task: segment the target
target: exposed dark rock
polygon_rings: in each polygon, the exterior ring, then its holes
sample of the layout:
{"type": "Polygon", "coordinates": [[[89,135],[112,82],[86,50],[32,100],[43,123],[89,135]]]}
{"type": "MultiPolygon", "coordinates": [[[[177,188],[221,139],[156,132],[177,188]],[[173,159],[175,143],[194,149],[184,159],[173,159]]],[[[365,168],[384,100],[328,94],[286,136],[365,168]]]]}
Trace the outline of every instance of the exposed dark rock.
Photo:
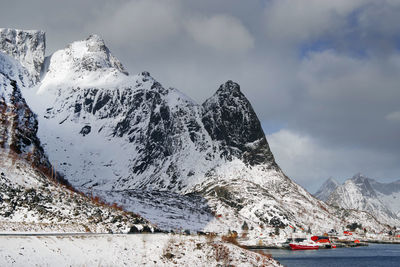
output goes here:
{"type": "Polygon", "coordinates": [[[81,134],[84,136],[88,135],[91,131],[91,126],[89,125],[84,126],[81,130],[80,133],[81,134]]]}
{"type": "Polygon", "coordinates": [[[140,232],[136,226],[131,226],[130,230],[129,230],[128,234],[131,234],[140,233],[140,232]]]}
{"type": "Polygon", "coordinates": [[[152,230],[149,226],[145,225],[142,230],[141,232],[146,233],[152,233],[152,230]]]}
{"type": "Polygon", "coordinates": [[[10,103],[6,103],[4,100],[0,101],[0,112],[2,125],[0,128],[0,137],[10,135],[14,138],[4,139],[0,138],[0,142],[4,147],[7,140],[10,140],[9,146],[11,150],[20,155],[33,164],[38,167],[50,168],[50,164],[45,154],[37,136],[38,126],[38,122],[36,116],[27,105],[15,80],[9,80],[9,84],[12,88],[11,92],[4,92],[9,94],[10,103]]]}
{"type": "Polygon", "coordinates": [[[276,163],[272,154],[257,116],[247,98],[241,93],[239,85],[231,81],[227,81],[225,84],[221,85],[214,95],[203,103],[203,116],[202,121],[211,138],[220,142],[221,157],[231,160],[233,156],[242,159],[246,162],[251,165],[266,163],[271,165],[271,167],[276,167],[276,163]]]}

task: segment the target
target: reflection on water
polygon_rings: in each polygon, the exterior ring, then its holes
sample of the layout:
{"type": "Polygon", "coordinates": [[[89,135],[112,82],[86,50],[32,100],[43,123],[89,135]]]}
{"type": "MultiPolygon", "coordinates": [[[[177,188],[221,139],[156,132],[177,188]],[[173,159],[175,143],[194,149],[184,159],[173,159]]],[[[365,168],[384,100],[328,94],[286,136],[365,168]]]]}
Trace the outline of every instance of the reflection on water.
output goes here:
{"type": "Polygon", "coordinates": [[[384,267],[400,266],[400,245],[371,244],[366,247],[347,248],[327,249],[318,250],[296,251],[276,249],[264,250],[263,251],[272,255],[273,257],[284,265],[289,267],[294,266],[305,266],[309,267],[316,266],[333,267],[356,266],[386,266],[384,267]]]}

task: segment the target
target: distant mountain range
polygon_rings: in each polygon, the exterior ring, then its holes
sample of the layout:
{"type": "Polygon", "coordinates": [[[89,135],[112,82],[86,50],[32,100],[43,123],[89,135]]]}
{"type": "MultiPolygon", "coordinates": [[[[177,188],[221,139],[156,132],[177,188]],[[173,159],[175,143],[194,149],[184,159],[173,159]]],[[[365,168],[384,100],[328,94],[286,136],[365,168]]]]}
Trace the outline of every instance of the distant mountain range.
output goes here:
{"type": "Polygon", "coordinates": [[[333,178],[328,178],[320,188],[314,195],[317,198],[321,200],[326,202],[333,191],[337,190],[336,189],[340,184],[333,178]]]}
{"type": "Polygon", "coordinates": [[[400,180],[389,183],[382,183],[370,178],[368,178],[359,173],[347,180],[341,185],[332,178],[328,179],[315,194],[316,197],[331,205],[338,206],[347,209],[355,209],[369,212],[381,221],[391,225],[399,225],[400,221],[400,180]]]}

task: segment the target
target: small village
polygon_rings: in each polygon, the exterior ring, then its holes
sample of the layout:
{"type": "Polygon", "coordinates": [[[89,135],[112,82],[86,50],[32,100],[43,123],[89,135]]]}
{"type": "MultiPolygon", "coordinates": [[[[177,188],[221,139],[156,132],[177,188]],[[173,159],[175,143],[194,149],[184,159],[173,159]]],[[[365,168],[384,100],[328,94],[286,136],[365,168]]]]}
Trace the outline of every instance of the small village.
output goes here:
{"type": "Polygon", "coordinates": [[[313,234],[308,231],[301,230],[297,230],[292,225],[282,229],[277,228],[274,234],[258,237],[257,244],[253,245],[254,242],[249,240],[249,239],[245,230],[240,235],[235,231],[228,233],[230,240],[236,239],[237,244],[249,249],[279,249],[302,250],[332,249],[337,248],[347,248],[363,246],[367,246],[371,243],[378,244],[400,244],[400,229],[394,229],[388,232],[370,233],[364,228],[354,228],[354,224],[351,230],[343,230],[341,233],[333,229],[327,232],[313,234]]]}

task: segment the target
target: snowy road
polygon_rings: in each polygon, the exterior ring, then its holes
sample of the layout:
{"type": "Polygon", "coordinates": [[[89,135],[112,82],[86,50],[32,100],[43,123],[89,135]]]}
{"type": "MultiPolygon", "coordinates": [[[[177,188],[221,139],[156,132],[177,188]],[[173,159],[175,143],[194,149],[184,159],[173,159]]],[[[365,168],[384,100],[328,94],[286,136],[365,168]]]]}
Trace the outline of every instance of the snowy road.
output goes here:
{"type": "Polygon", "coordinates": [[[224,243],[217,239],[209,240],[201,236],[193,236],[162,234],[103,234],[81,233],[46,233],[32,234],[4,233],[0,238],[0,266],[76,266],[211,266],[224,265],[247,266],[281,266],[274,260],[236,246],[229,243],[224,243]]]}
{"type": "Polygon", "coordinates": [[[110,235],[127,235],[125,234],[119,234],[101,233],[0,233],[0,237],[9,237],[7,236],[15,237],[20,237],[39,236],[85,236],[110,235]]]}

